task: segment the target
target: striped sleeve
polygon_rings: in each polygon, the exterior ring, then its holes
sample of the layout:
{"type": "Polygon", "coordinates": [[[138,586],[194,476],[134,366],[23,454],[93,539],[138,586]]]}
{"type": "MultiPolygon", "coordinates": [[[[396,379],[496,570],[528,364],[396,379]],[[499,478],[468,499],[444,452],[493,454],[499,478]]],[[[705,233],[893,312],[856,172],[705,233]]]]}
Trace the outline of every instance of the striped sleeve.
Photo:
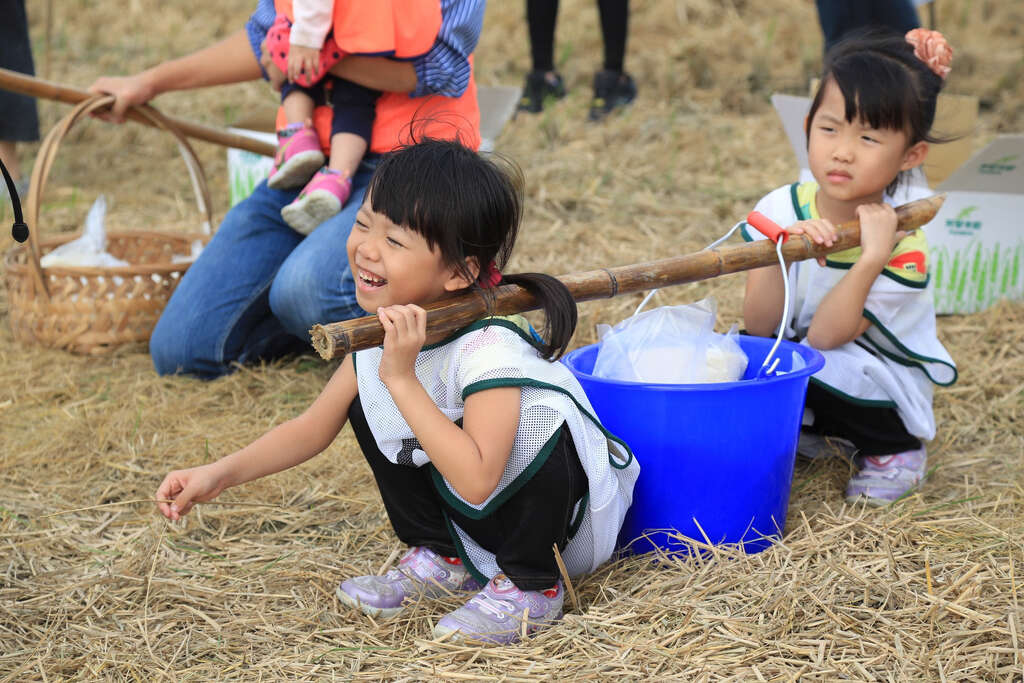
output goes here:
{"type": "MultiPolygon", "coordinates": [[[[276,13],[273,0],[258,0],[256,7],[245,26],[247,36],[258,63],[261,58],[261,45],[265,38],[276,17],[276,13]]],[[[264,78],[268,77],[261,66],[264,78]]]]}
{"type": "Polygon", "coordinates": [[[464,93],[469,84],[471,69],[469,58],[475,49],[481,32],[485,7],[485,0],[441,0],[442,20],[437,39],[429,52],[413,62],[417,77],[417,85],[410,95],[416,97],[437,94],[449,97],[458,97],[464,93]]]}

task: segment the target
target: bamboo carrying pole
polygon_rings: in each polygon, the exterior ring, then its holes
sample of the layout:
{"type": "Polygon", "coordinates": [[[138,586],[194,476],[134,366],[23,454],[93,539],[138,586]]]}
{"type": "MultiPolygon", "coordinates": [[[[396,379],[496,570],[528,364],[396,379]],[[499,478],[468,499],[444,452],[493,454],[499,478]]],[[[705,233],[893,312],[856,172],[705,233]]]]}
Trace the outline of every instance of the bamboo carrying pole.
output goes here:
{"type": "MultiPolygon", "coordinates": [[[[14,92],[39,98],[52,100],[74,105],[93,97],[91,93],[44,80],[6,69],[0,68],[0,88],[14,92]]],[[[276,150],[274,145],[218,128],[174,117],[163,115],[165,119],[186,136],[229,147],[241,149],[268,156],[273,156],[276,150]]],[[[150,126],[156,125],[142,114],[134,110],[142,107],[130,107],[126,114],[127,118],[150,126]]]]}
{"type": "MultiPolygon", "coordinates": [[[[769,239],[715,249],[649,262],[563,275],[559,277],[577,302],[613,297],[617,295],[692,282],[779,263],[774,244],[769,239]]],[[[526,291],[515,284],[496,287],[490,307],[482,292],[474,291],[427,306],[427,344],[439,342],[456,330],[488,315],[506,315],[537,309],[536,300],[526,291]]],[[[380,345],[385,334],[376,316],[367,317],[315,326],[310,330],[313,346],[325,360],[344,357],[348,353],[380,345]]],[[[838,238],[832,247],[817,246],[804,236],[788,240],[782,247],[783,256],[790,262],[814,258],[858,246],[860,242],[860,223],[855,220],[837,226],[838,238]]],[[[899,230],[910,231],[919,228],[934,218],[945,199],[944,193],[912,202],[896,208],[899,230]]]]}

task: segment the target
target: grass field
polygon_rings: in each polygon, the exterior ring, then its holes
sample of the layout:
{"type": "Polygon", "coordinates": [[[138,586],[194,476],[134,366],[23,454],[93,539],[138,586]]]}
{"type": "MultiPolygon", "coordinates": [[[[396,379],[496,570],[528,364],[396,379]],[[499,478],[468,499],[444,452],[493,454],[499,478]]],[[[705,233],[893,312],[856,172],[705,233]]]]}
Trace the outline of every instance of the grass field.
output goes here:
{"type": "MultiPolygon", "coordinates": [[[[939,434],[929,447],[933,472],[921,491],[883,510],[846,505],[841,498],[849,467],[837,459],[797,463],[785,536],[774,548],[750,557],[724,551],[654,564],[647,558],[619,558],[574,585],[580,599],[561,624],[513,648],[475,648],[431,641],[430,625],[457,601],[417,605],[398,621],[376,622],[341,607],[333,595],[338,580],[386,568],[399,551],[370,474],[348,428],[323,455],[300,467],[228,492],[178,526],[163,521],[149,501],[167,470],[208,461],[241,446],[309,405],[334,368],[311,354],[237,372],[216,382],[156,376],[144,348],[125,348],[107,357],[82,357],[15,343],[4,320],[0,336],[0,680],[540,679],[1018,681],[1024,676],[1024,596],[1018,596],[1024,565],[1024,304],[998,302],[981,314],[941,317],[938,332],[960,366],[959,383],[935,392],[939,434]]],[[[595,2],[563,0],[556,53],[571,94],[544,114],[511,121],[496,146],[523,166],[528,184],[525,223],[511,270],[539,270],[559,274],[692,252],[726,231],[767,191],[794,179],[798,168],[768,99],[773,92],[803,93],[820,66],[821,41],[813,3],[782,0],[633,0],[627,67],[637,79],[640,95],[634,107],[598,126],[585,123],[592,74],[602,59],[595,2]]],[[[91,122],[75,130],[58,154],[37,228],[46,235],[76,230],[98,193],[110,198],[109,229],[193,230],[198,223],[187,177],[172,140],[146,128],[91,122]]],[[[131,72],[208,44],[242,26],[252,5],[249,0],[107,3],[67,0],[53,4],[52,39],[47,49],[45,3],[29,3],[38,69],[53,80],[84,88],[100,75],[131,72]]],[[[1024,5],[990,0],[938,0],[936,19],[957,52],[947,90],[981,99],[978,130],[968,132],[976,150],[1000,133],[1024,130],[1024,5]]],[[[529,62],[522,2],[490,2],[476,57],[479,83],[519,85],[529,62]]],[[[276,97],[260,83],[160,96],[154,104],[169,113],[215,125],[233,125],[272,110],[276,97]]],[[[663,290],[660,303],[688,303],[712,294],[719,301],[719,330],[740,321],[742,275],[663,290]]],[[[641,294],[582,305],[574,346],[595,341],[595,323],[613,323],[632,313],[641,294]]],[[[224,149],[197,142],[220,219],[229,204],[224,149]]],[[[39,106],[46,129],[67,107],[46,101],[39,106]]],[[[0,318],[9,307],[0,288],[0,318]]]]}

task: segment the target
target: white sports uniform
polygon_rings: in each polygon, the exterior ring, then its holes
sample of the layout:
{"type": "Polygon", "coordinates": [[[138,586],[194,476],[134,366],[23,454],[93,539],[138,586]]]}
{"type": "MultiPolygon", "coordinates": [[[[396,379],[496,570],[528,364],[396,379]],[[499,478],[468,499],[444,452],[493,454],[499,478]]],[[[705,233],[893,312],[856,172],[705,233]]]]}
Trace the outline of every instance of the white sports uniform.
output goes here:
{"type": "MultiPolygon", "coordinates": [[[[822,351],[826,361],[824,368],[812,377],[812,381],[845,399],[859,405],[895,408],[910,434],[927,442],[935,436],[935,422],[932,409],[933,383],[946,387],[956,381],[957,371],[952,359],[937,337],[932,291],[929,285],[928,247],[923,231],[919,230],[902,239],[894,249],[888,263],[872,286],[865,302],[863,314],[872,324],[862,336],[834,349],[822,351]]],[[[835,286],[860,255],[860,247],[828,255],[824,268],[813,259],[790,264],[790,319],[785,322],[785,338],[804,340],[813,317],[824,296],[835,286]]],[[[754,208],[785,228],[798,221],[819,218],[815,202],[817,183],[809,182],[782,186],[762,198],[754,208]]],[[[741,231],[746,240],[766,238],[750,225],[744,224],[741,231]]]]}
{"type": "MultiPolygon", "coordinates": [[[[519,316],[480,320],[439,343],[423,347],[414,364],[417,377],[440,410],[454,422],[462,420],[465,399],[474,392],[505,385],[522,387],[520,420],[509,460],[496,490],[481,505],[468,504],[434,468],[433,479],[441,498],[468,517],[479,519],[491,513],[522,487],[543,463],[560,436],[562,423],[567,425],[588,481],[589,493],[576,508],[570,540],[562,555],[570,576],[592,571],[611,556],[640,468],[625,444],[602,428],[579,383],[564,364],[545,360],[529,342],[526,321],[519,316]]],[[[430,466],[430,461],[377,374],[383,350],[379,347],[354,353],[359,395],[370,430],[381,452],[389,461],[414,467],[430,466]]],[[[482,548],[452,521],[455,545],[473,570],[489,579],[500,572],[493,554],[482,548]]]]}

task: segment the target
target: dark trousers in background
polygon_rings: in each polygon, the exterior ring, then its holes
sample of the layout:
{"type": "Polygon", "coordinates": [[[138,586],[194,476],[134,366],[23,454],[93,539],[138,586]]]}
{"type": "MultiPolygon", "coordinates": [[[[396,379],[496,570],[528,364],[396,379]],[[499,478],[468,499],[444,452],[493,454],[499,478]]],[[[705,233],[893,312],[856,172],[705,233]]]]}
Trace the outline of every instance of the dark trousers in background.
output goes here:
{"type": "MultiPolygon", "coordinates": [[[[34,76],[34,69],[24,0],[0,0],[0,67],[34,76]]],[[[0,141],[34,141],[39,139],[39,127],[36,103],[34,98],[0,89],[0,141]]],[[[0,191],[0,197],[6,192],[5,188],[0,191]]]]}
{"type": "Polygon", "coordinates": [[[836,436],[852,442],[857,448],[859,456],[890,455],[922,447],[921,441],[908,432],[895,408],[862,406],[846,400],[822,387],[813,380],[809,383],[805,405],[814,412],[814,424],[805,429],[826,436],[836,436]]]}
{"type": "Polygon", "coordinates": [[[466,517],[444,500],[436,490],[429,467],[414,467],[393,464],[380,452],[367,422],[358,396],[351,406],[348,418],[360,446],[372,470],[390,521],[399,539],[408,546],[425,546],[442,555],[452,557],[459,555],[445,520],[445,514],[481,546],[495,555],[498,566],[521,590],[544,590],[552,587],[560,577],[552,546],[565,549],[575,504],[588,492],[588,483],[569,431],[565,424],[551,454],[529,481],[489,516],[479,520],[466,517]]]}
{"type": "Polygon", "coordinates": [[[826,52],[846,34],[857,29],[872,28],[888,29],[901,35],[920,26],[917,12],[911,0],[816,0],[819,21],[824,37],[826,52]]]}

